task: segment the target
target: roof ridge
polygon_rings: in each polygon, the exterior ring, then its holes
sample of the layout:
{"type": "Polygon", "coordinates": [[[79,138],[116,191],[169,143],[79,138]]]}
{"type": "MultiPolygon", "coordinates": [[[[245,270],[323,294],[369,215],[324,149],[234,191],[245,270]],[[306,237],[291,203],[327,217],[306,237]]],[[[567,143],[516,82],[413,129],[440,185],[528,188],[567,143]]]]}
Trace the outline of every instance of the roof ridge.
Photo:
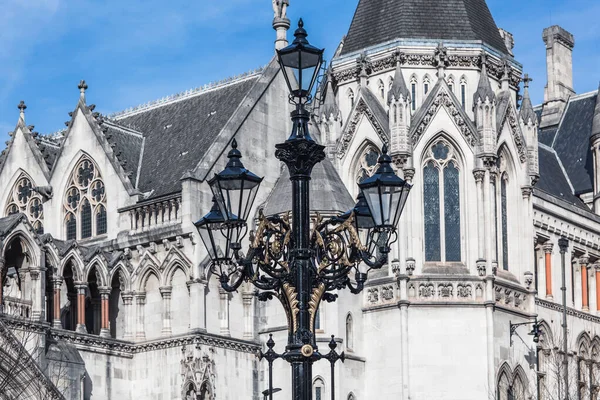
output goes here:
{"type": "Polygon", "coordinates": [[[145,103],[117,112],[107,115],[109,119],[117,120],[131,116],[145,111],[176,102],[192,97],[217,90],[255,77],[261,74],[266,68],[266,66],[262,66],[244,73],[226,78],[219,81],[213,82],[194,88],[145,103]]]}
{"type": "Polygon", "coordinates": [[[135,128],[128,125],[126,126],[120,123],[121,121],[109,118],[104,119],[106,125],[109,125],[113,128],[123,133],[142,138],[144,137],[143,133],[135,128]]]}

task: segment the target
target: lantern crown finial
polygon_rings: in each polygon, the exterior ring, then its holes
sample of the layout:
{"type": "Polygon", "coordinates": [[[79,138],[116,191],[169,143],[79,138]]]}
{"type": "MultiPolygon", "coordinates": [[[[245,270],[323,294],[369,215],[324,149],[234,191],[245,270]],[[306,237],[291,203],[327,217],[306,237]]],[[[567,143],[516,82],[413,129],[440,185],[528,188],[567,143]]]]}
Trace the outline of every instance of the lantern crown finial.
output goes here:
{"type": "Polygon", "coordinates": [[[242,156],[241,152],[238,149],[237,142],[234,138],[231,145],[231,149],[229,152],[227,156],[229,159],[228,164],[227,162],[227,167],[232,167],[245,168],[240,160],[242,156]]]}
{"type": "Polygon", "coordinates": [[[308,35],[307,31],[304,28],[304,23],[302,19],[303,18],[300,18],[298,23],[298,27],[295,32],[294,35],[296,39],[295,39],[293,43],[296,44],[308,44],[308,42],[306,38],[308,35]]]}

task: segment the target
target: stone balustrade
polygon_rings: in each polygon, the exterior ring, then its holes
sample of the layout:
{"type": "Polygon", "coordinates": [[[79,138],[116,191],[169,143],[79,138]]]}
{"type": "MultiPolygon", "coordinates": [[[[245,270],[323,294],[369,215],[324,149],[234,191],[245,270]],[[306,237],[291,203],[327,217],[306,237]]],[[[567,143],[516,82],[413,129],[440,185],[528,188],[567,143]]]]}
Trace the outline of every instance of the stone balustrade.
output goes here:
{"type": "Polygon", "coordinates": [[[446,304],[454,305],[464,303],[485,305],[493,302],[495,306],[522,313],[532,313],[534,309],[534,293],[527,289],[515,283],[507,282],[501,279],[472,277],[426,276],[415,276],[408,279],[404,278],[397,281],[392,278],[380,281],[366,287],[363,293],[363,306],[367,309],[375,309],[388,306],[394,306],[401,302],[407,302],[411,304],[425,304],[429,303],[441,305],[446,304]]]}
{"type": "Polygon", "coordinates": [[[5,296],[2,302],[2,313],[13,317],[22,318],[30,318],[32,314],[32,306],[33,302],[30,300],[23,300],[15,297],[5,296]]]}
{"type": "Polygon", "coordinates": [[[153,201],[139,203],[134,206],[121,209],[120,212],[128,212],[130,217],[130,229],[137,232],[152,229],[158,227],[173,224],[181,223],[181,195],[171,197],[164,198],[153,201]]]}

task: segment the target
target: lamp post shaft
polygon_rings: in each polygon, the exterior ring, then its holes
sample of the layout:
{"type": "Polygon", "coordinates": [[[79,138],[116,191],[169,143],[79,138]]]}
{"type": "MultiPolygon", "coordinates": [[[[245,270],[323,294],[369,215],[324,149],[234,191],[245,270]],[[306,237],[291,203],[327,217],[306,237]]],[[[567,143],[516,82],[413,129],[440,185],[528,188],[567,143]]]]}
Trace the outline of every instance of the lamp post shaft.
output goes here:
{"type": "MultiPolygon", "coordinates": [[[[294,127],[292,134],[286,142],[277,145],[276,157],[285,163],[289,169],[292,186],[292,242],[290,252],[291,259],[290,268],[293,281],[288,283],[295,289],[298,302],[296,306],[297,317],[295,326],[290,329],[286,351],[288,358],[292,366],[292,388],[293,400],[312,400],[312,352],[316,350],[316,340],[311,324],[311,316],[309,308],[310,299],[316,275],[316,268],[313,264],[310,242],[310,180],[313,167],[325,158],[324,147],[314,142],[308,132],[309,115],[301,104],[292,114],[292,119],[294,127]],[[310,346],[308,354],[302,349],[310,346]]],[[[291,313],[294,314],[294,307],[290,303],[291,313]]]]}

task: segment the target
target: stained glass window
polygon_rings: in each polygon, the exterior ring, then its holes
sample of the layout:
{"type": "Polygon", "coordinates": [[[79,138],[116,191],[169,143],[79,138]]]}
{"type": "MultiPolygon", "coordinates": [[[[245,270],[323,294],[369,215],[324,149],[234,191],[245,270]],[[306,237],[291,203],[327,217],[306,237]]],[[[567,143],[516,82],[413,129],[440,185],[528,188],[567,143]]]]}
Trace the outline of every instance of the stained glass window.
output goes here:
{"type": "Polygon", "coordinates": [[[461,220],[460,203],[460,173],[453,149],[445,141],[441,140],[433,144],[428,152],[429,159],[423,168],[424,196],[424,223],[425,245],[425,261],[432,262],[462,262],[461,220]]]}
{"type": "Polygon", "coordinates": [[[322,400],[322,388],[320,387],[316,387],[315,390],[315,400],[322,400]]]}
{"type": "Polygon", "coordinates": [[[68,214],[66,221],[66,232],[67,240],[72,240],[76,239],[77,223],[76,218],[74,214],[68,214]]]}
{"type": "Polygon", "coordinates": [[[425,213],[424,217],[425,235],[425,261],[441,261],[440,224],[440,208],[439,185],[439,172],[432,160],[425,167],[423,172],[424,188],[424,209],[425,213]]]}
{"type": "Polygon", "coordinates": [[[27,174],[22,173],[16,181],[12,189],[9,193],[5,215],[9,215],[19,213],[25,214],[37,233],[37,231],[43,232],[43,203],[41,195],[37,191],[33,190],[36,186],[27,174]]]}
{"type": "Polygon", "coordinates": [[[96,214],[96,235],[100,235],[108,233],[107,232],[107,217],[106,210],[104,206],[99,206],[98,210],[96,214]]]}
{"type": "Polygon", "coordinates": [[[81,219],[82,223],[81,232],[81,238],[88,238],[92,236],[92,224],[91,207],[88,200],[85,199],[81,208],[81,219]]]}
{"type": "Polygon", "coordinates": [[[454,162],[450,162],[444,169],[444,207],[445,229],[446,261],[461,261],[460,218],[460,205],[459,182],[459,171],[455,166],[454,162]]]}
{"type": "Polygon", "coordinates": [[[501,187],[501,197],[502,229],[502,239],[503,269],[508,271],[508,228],[507,224],[508,220],[507,213],[507,193],[506,180],[502,178],[501,187]]]}
{"type": "Polygon", "coordinates": [[[66,218],[68,239],[76,239],[78,230],[75,222],[69,222],[79,220],[80,225],[79,230],[81,239],[89,238],[95,235],[105,234],[107,230],[106,201],[106,189],[99,170],[92,160],[85,155],[78,163],[71,174],[68,184],[69,185],[64,200],[65,213],[74,216],[66,218]],[[69,229],[69,224],[75,223],[75,228],[69,229]],[[79,218],[74,217],[78,214],[79,218]]]}

